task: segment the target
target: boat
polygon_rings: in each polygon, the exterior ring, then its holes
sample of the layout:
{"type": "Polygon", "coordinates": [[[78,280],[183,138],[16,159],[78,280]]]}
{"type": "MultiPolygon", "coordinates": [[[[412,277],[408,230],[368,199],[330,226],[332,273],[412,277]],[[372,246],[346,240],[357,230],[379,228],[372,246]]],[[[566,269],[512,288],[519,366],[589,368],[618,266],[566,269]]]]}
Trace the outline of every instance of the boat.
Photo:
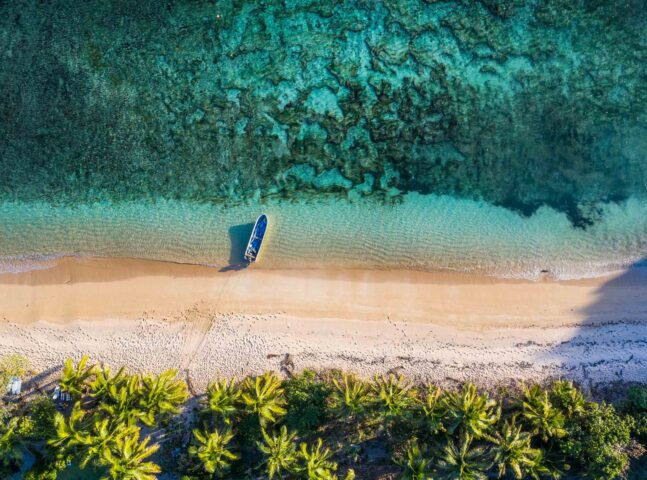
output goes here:
{"type": "Polygon", "coordinates": [[[268,218],[266,214],[261,214],[255,222],[252,232],[243,257],[244,261],[251,263],[255,262],[257,260],[266,230],[268,223],[268,218]]]}

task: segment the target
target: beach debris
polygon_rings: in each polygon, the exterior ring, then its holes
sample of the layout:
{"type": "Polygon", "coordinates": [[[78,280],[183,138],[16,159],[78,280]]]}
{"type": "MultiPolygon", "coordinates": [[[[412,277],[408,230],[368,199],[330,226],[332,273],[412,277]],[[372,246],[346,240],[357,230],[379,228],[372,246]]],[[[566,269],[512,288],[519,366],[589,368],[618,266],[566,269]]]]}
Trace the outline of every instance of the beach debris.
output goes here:
{"type": "Polygon", "coordinates": [[[7,391],[9,395],[20,395],[21,392],[22,382],[20,378],[15,376],[12,376],[9,381],[7,391]]]}
{"type": "Polygon", "coordinates": [[[68,402],[72,401],[72,395],[69,393],[62,390],[60,386],[56,386],[54,390],[52,397],[54,401],[64,402],[68,402]]]}

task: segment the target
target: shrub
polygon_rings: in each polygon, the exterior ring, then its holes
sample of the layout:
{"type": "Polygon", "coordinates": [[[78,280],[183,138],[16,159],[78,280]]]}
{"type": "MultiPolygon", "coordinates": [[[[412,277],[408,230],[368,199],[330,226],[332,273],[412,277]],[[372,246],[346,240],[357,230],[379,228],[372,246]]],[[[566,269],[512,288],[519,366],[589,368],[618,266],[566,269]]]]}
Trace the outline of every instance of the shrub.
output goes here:
{"type": "Polygon", "coordinates": [[[628,417],[624,417],[618,414],[613,406],[604,403],[600,404],[592,404],[584,414],[568,424],[566,436],[558,442],[561,450],[574,461],[578,463],[585,475],[594,479],[612,479],[622,474],[627,468],[629,459],[627,451],[630,443],[633,421],[628,417]]]}
{"type": "Polygon", "coordinates": [[[22,377],[26,374],[29,363],[28,359],[24,356],[19,354],[13,354],[2,357],[0,360],[0,394],[4,394],[9,383],[10,377],[14,376],[18,377],[22,377]]]}
{"type": "Polygon", "coordinates": [[[285,395],[287,402],[287,414],[285,418],[285,422],[289,429],[298,431],[303,435],[316,431],[326,421],[326,402],[331,392],[330,386],[323,382],[316,380],[315,372],[311,370],[305,370],[299,375],[295,376],[284,382],[283,386],[285,391],[285,395]]]}
{"type": "Polygon", "coordinates": [[[32,400],[29,405],[28,416],[32,424],[31,434],[28,436],[33,440],[46,440],[54,436],[56,432],[54,424],[54,418],[56,410],[53,400],[45,395],[32,400]]]}

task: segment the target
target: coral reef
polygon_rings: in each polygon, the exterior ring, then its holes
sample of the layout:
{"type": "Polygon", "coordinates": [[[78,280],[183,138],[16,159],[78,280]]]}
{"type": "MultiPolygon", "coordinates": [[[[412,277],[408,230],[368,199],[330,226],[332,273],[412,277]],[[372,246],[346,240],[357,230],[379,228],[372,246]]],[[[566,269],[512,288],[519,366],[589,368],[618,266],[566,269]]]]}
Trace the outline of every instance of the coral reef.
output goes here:
{"type": "Polygon", "coordinates": [[[481,199],[528,215],[544,204],[566,213],[574,224],[582,227],[596,220],[594,204],[645,194],[647,179],[647,36],[647,15],[640,0],[617,2],[609,0],[490,0],[470,1],[398,0],[134,1],[17,1],[0,3],[0,199],[62,203],[164,198],[206,202],[238,201],[261,196],[329,193],[348,196],[381,195],[388,200],[408,190],[481,199]]]}

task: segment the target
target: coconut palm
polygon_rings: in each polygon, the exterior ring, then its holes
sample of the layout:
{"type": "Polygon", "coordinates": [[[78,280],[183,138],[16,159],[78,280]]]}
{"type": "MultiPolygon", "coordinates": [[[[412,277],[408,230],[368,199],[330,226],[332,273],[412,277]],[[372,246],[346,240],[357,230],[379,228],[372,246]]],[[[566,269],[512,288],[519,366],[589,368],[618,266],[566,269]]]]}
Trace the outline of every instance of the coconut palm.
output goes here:
{"type": "Polygon", "coordinates": [[[425,396],[423,406],[423,411],[425,415],[425,420],[430,434],[434,435],[444,430],[443,422],[447,419],[447,410],[442,390],[437,387],[429,386],[428,390],[425,396]]]}
{"type": "Polygon", "coordinates": [[[554,383],[551,389],[550,396],[551,403],[565,414],[566,419],[570,419],[577,416],[583,415],[591,404],[585,400],[581,391],[574,386],[571,381],[561,380],[554,383]]]}
{"type": "Polygon", "coordinates": [[[126,423],[128,425],[134,425],[147,414],[139,408],[139,402],[142,390],[139,375],[132,375],[126,377],[124,381],[110,385],[108,389],[108,393],[104,400],[99,407],[102,412],[106,413],[114,424],[126,423]]]}
{"type": "Polygon", "coordinates": [[[103,401],[109,397],[110,388],[114,386],[118,388],[127,383],[128,377],[125,372],[125,368],[121,367],[113,377],[109,366],[102,365],[101,367],[96,368],[95,377],[89,384],[91,396],[99,401],[103,401]]]}
{"type": "Polygon", "coordinates": [[[257,415],[261,426],[263,427],[270,423],[275,423],[278,418],[286,414],[284,392],[281,387],[282,381],[272,372],[267,372],[263,375],[255,378],[247,378],[243,384],[242,393],[242,400],[248,413],[257,415]]]}
{"type": "Polygon", "coordinates": [[[0,465],[7,468],[19,467],[23,460],[23,445],[18,430],[18,417],[12,417],[4,428],[0,427],[0,465]]]}
{"type": "Polygon", "coordinates": [[[395,376],[391,373],[388,377],[380,376],[376,376],[372,387],[376,399],[376,403],[381,413],[388,419],[402,416],[415,402],[415,389],[412,383],[404,379],[402,375],[395,376]]]}
{"type": "Polygon", "coordinates": [[[510,421],[505,421],[500,431],[496,432],[493,437],[493,444],[494,464],[497,468],[499,478],[503,477],[509,472],[513,475],[515,479],[520,480],[527,478],[533,478],[538,479],[540,473],[546,473],[545,469],[541,463],[542,455],[540,450],[531,447],[532,435],[528,432],[522,431],[522,427],[516,424],[516,417],[513,416],[510,421]]]}
{"type": "Polygon", "coordinates": [[[206,432],[202,432],[196,429],[193,432],[194,437],[197,442],[197,446],[190,446],[189,453],[198,458],[207,472],[215,475],[220,478],[224,477],[231,467],[231,463],[240,458],[237,454],[233,453],[228,446],[234,436],[232,432],[228,429],[221,432],[217,430],[210,433],[206,432]]]}
{"type": "Polygon", "coordinates": [[[145,375],[141,377],[141,389],[139,393],[139,408],[145,414],[141,416],[142,422],[149,426],[154,426],[156,422],[156,417],[162,415],[179,413],[178,406],[184,403],[188,398],[187,384],[182,380],[177,379],[177,371],[172,369],[157,376],[151,375],[145,375]]]}
{"type": "Polygon", "coordinates": [[[334,388],[332,394],[333,407],[337,414],[348,419],[351,419],[356,416],[363,414],[372,401],[369,385],[354,375],[343,372],[340,378],[333,378],[333,384],[334,388]]]}
{"type": "Polygon", "coordinates": [[[95,365],[87,366],[88,358],[85,354],[76,366],[73,365],[72,359],[68,358],[65,363],[60,384],[61,389],[67,392],[76,398],[80,398],[84,393],[86,382],[95,372],[95,365]]]}
{"type": "Polygon", "coordinates": [[[156,474],[162,470],[154,462],[144,461],[159,449],[159,445],[155,444],[149,447],[150,437],[145,438],[141,443],[139,440],[139,429],[135,428],[131,433],[116,438],[110,449],[106,450],[101,460],[101,464],[109,468],[109,475],[112,480],[156,480],[156,474]]]}
{"type": "Polygon", "coordinates": [[[91,418],[88,417],[86,412],[81,409],[81,404],[77,401],[74,405],[67,420],[60,412],[56,412],[54,416],[54,424],[56,432],[56,436],[48,441],[48,444],[56,449],[59,457],[74,456],[83,449],[91,426],[91,418]]]}
{"type": "Polygon", "coordinates": [[[421,449],[417,441],[410,442],[405,451],[400,457],[395,459],[395,462],[404,469],[400,478],[403,480],[426,480],[430,479],[430,473],[432,465],[428,454],[425,449],[421,449]]]}
{"type": "Polygon", "coordinates": [[[96,416],[93,419],[93,424],[91,430],[88,434],[81,437],[80,442],[83,448],[83,453],[80,457],[80,467],[85,468],[91,460],[99,463],[101,459],[108,455],[111,448],[118,438],[135,433],[136,427],[128,426],[124,424],[120,424],[111,429],[111,423],[109,419],[101,419],[96,416]]]}
{"type": "Polygon", "coordinates": [[[486,472],[489,466],[487,459],[487,451],[483,446],[472,447],[472,437],[469,433],[462,434],[457,444],[452,441],[445,446],[442,452],[442,456],[438,462],[438,469],[441,473],[443,479],[450,480],[487,480],[486,472]]]}
{"type": "Polygon", "coordinates": [[[459,392],[447,392],[443,399],[447,414],[446,428],[448,433],[453,434],[457,429],[470,437],[481,438],[487,436],[489,430],[498,420],[500,416],[501,410],[494,399],[491,399],[487,393],[478,394],[475,385],[471,384],[467,384],[459,392]]]}
{"type": "Polygon", "coordinates": [[[547,392],[542,390],[537,384],[530,388],[523,386],[522,411],[524,422],[532,433],[540,436],[545,443],[551,438],[562,438],[566,433],[564,427],[565,423],[565,419],[562,413],[556,408],[551,403],[547,392]]]}
{"type": "Polygon", "coordinates": [[[228,379],[220,379],[213,383],[209,383],[207,387],[207,403],[208,407],[216,419],[221,421],[226,425],[231,425],[233,417],[236,415],[238,409],[237,406],[241,396],[241,392],[236,383],[236,378],[228,379]]]}
{"type": "Polygon", "coordinates": [[[262,430],[263,442],[257,442],[258,447],[262,453],[264,453],[266,458],[264,462],[270,480],[277,476],[281,479],[284,474],[292,473],[295,469],[297,461],[296,447],[295,442],[296,434],[293,432],[288,433],[287,428],[283,425],[278,434],[271,436],[264,430],[262,430]]]}
{"type": "Polygon", "coordinates": [[[300,470],[300,476],[306,480],[328,480],[334,477],[333,472],[337,470],[337,464],[331,461],[332,453],[328,448],[324,448],[322,440],[319,438],[316,445],[311,448],[304,442],[300,445],[299,458],[304,462],[304,466],[300,470]]]}

